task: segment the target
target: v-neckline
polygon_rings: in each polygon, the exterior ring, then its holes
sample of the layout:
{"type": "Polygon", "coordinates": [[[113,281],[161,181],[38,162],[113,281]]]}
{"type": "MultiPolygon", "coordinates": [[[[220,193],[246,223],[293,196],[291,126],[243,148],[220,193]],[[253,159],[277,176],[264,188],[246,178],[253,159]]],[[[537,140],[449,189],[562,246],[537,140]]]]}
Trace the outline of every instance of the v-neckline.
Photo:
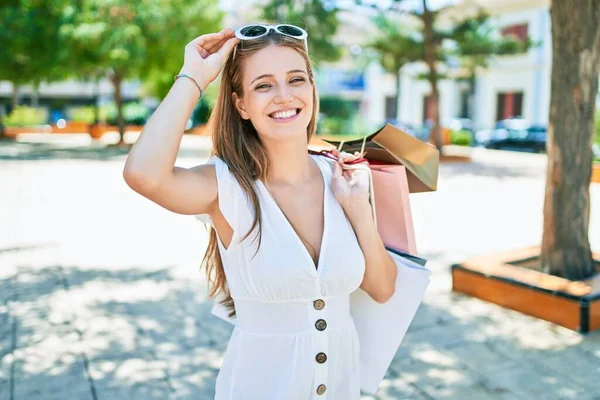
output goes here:
{"type": "Polygon", "coordinates": [[[312,154],[310,156],[316,164],[321,174],[323,181],[323,229],[319,251],[316,265],[306,246],[301,239],[289,220],[285,215],[280,207],[265,185],[259,178],[258,183],[264,191],[270,202],[272,202],[274,207],[292,234],[296,242],[298,243],[310,264],[312,273],[321,276],[323,268],[322,260],[324,251],[326,247],[326,241],[328,229],[328,217],[327,219],[329,197],[327,179],[322,167],[317,159],[312,154]]]}

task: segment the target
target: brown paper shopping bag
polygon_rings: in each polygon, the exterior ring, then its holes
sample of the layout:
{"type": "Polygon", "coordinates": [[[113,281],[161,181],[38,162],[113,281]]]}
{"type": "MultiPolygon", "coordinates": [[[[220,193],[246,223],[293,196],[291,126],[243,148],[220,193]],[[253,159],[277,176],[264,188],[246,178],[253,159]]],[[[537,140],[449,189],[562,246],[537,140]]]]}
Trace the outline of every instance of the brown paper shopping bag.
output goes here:
{"type": "Polygon", "coordinates": [[[432,146],[387,123],[386,126],[374,133],[365,137],[349,141],[341,141],[337,136],[320,136],[311,142],[310,148],[316,150],[328,150],[336,146],[339,150],[352,153],[356,151],[365,152],[364,156],[369,162],[373,183],[373,190],[375,194],[376,218],[379,233],[386,247],[396,250],[400,250],[412,255],[417,255],[417,250],[409,198],[409,193],[432,191],[437,189],[437,183],[439,163],[439,151],[432,146]]]}
{"type": "MultiPolygon", "coordinates": [[[[437,190],[439,162],[439,152],[435,147],[416,138],[391,124],[387,124],[379,130],[365,137],[349,141],[343,141],[334,135],[324,136],[319,136],[319,138],[341,150],[351,153],[364,150],[371,165],[405,165],[410,193],[433,191],[437,190]]],[[[327,147],[319,142],[315,142],[316,146],[322,148],[327,147]]]]}

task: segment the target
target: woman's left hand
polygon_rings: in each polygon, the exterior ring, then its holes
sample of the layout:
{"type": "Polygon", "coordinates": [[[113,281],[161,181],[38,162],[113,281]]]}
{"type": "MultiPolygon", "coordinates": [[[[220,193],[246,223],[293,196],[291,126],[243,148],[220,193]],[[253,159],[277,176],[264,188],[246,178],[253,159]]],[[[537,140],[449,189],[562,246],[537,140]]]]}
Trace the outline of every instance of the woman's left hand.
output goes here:
{"type": "MultiPolygon", "coordinates": [[[[345,162],[358,158],[361,155],[356,151],[354,155],[346,154],[341,154],[336,150],[332,150],[333,154],[338,157],[334,170],[332,181],[332,189],[335,197],[344,209],[355,204],[361,204],[368,203],[369,199],[369,171],[362,168],[350,169],[344,169],[345,162]]],[[[365,162],[363,165],[367,165],[365,162]]]]}

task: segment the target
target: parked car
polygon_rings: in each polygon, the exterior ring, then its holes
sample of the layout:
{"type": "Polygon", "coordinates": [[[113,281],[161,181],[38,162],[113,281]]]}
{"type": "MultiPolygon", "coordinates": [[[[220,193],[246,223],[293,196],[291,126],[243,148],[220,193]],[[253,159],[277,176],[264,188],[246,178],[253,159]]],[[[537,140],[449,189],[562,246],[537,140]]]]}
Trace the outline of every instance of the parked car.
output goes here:
{"type": "Polygon", "coordinates": [[[490,149],[503,149],[512,150],[531,151],[541,153],[546,152],[547,131],[547,127],[540,125],[532,125],[528,124],[522,120],[514,120],[510,121],[506,120],[498,122],[496,129],[478,131],[475,136],[476,143],[490,149]]]}

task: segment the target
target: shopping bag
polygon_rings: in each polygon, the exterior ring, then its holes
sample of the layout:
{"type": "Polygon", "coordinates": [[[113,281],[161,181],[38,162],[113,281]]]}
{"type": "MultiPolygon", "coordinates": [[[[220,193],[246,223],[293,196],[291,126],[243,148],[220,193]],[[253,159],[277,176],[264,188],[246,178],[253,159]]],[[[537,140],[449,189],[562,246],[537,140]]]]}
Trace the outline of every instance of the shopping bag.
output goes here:
{"type": "Polygon", "coordinates": [[[334,135],[320,136],[310,143],[314,146],[323,149],[329,148],[322,142],[329,143],[330,147],[337,147],[339,151],[344,151],[352,154],[356,151],[365,152],[365,157],[371,165],[405,165],[408,183],[410,193],[433,191],[437,190],[439,163],[439,152],[435,147],[416,138],[391,124],[387,124],[382,128],[369,135],[349,141],[345,141],[334,135]]]}
{"type": "MultiPolygon", "coordinates": [[[[368,168],[371,175],[373,190],[371,202],[375,201],[376,217],[378,232],[383,242],[386,246],[397,250],[401,250],[412,255],[417,255],[417,250],[412,215],[409,198],[410,188],[408,178],[407,167],[396,163],[392,164],[382,162],[381,158],[373,160],[372,150],[367,148],[368,139],[365,135],[361,141],[361,147],[355,150],[365,155],[363,157],[369,163],[367,167],[363,164],[348,165],[346,168],[368,168]]],[[[309,152],[331,156],[328,152],[334,147],[332,143],[317,140],[310,143],[309,152]]],[[[354,150],[356,146],[343,147],[349,142],[340,142],[339,147],[342,153],[354,150]]],[[[405,133],[400,133],[398,137],[402,137],[405,133]]]]}
{"type": "Polygon", "coordinates": [[[402,256],[398,252],[388,249],[388,253],[396,263],[398,270],[394,295],[386,302],[382,304],[374,301],[365,291],[359,288],[350,294],[350,309],[357,331],[360,345],[359,366],[360,386],[363,391],[371,394],[375,394],[387,371],[422,301],[430,279],[430,270],[421,265],[402,256]]]}
{"type": "Polygon", "coordinates": [[[408,180],[405,166],[399,165],[369,165],[372,176],[376,217],[378,232],[385,246],[398,250],[402,250],[413,255],[417,254],[415,235],[409,196],[408,180]]]}

